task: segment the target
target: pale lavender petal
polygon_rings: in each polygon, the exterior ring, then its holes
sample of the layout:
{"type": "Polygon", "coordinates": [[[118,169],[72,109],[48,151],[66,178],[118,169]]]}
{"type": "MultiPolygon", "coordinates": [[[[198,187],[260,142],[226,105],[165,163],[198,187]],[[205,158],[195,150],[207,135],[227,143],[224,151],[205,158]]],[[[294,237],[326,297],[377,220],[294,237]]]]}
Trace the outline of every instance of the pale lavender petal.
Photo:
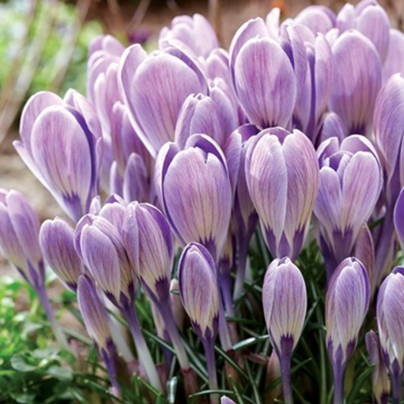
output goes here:
{"type": "Polygon", "coordinates": [[[335,71],[333,88],[330,100],[330,109],[338,114],[346,127],[349,134],[356,133],[366,135],[371,127],[374,106],[377,95],[380,89],[382,77],[381,64],[379,56],[375,48],[368,38],[356,31],[347,31],[337,39],[332,48],[334,59],[338,62],[338,67],[335,71]]]}
{"type": "Polygon", "coordinates": [[[219,292],[217,284],[217,275],[214,260],[207,249],[198,243],[190,243],[184,250],[180,258],[178,275],[180,295],[184,308],[197,330],[203,337],[206,336],[214,337],[217,331],[219,308],[219,292]]]}
{"type": "Polygon", "coordinates": [[[53,220],[48,220],[43,223],[40,230],[39,239],[41,249],[45,259],[52,269],[65,285],[74,291],[76,291],[79,276],[85,273],[84,266],[74,247],[74,229],[66,222],[63,219],[57,218],[53,220]]]}
{"type": "Polygon", "coordinates": [[[398,238],[400,245],[402,250],[404,250],[404,188],[402,188],[400,193],[397,199],[394,210],[394,225],[398,238]]]}
{"type": "Polygon", "coordinates": [[[296,98],[296,80],[292,65],[287,56],[278,43],[268,38],[254,39],[247,42],[241,49],[235,62],[234,75],[237,97],[251,123],[261,128],[265,128],[273,126],[287,126],[291,118],[296,98]]]}
{"type": "Polygon", "coordinates": [[[332,10],[327,7],[323,6],[318,6],[309,6],[305,8],[298,14],[294,20],[296,23],[304,25],[308,27],[315,35],[319,33],[325,34],[331,29],[335,27],[336,21],[336,16],[332,10]]]}
{"type": "Polygon", "coordinates": [[[327,139],[335,137],[341,142],[347,135],[347,131],[341,119],[335,112],[330,112],[325,115],[322,127],[322,131],[320,137],[320,141],[322,142],[327,139]]]}
{"type": "Polygon", "coordinates": [[[383,67],[383,71],[385,80],[389,79],[393,75],[397,73],[404,75],[404,33],[398,30],[394,29],[390,29],[390,35],[388,51],[386,57],[386,59],[383,67]]]}
{"type": "Polygon", "coordinates": [[[281,354],[281,343],[282,339],[291,338],[293,341],[293,348],[295,348],[300,337],[302,331],[307,308],[307,294],[304,280],[302,275],[298,268],[288,258],[274,260],[267,269],[263,285],[263,309],[267,327],[270,334],[271,342],[281,354]]]}
{"type": "Polygon", "coordinates": [[[145,164],[143,160],[138,154],[132,153],[128,160],[123,179],[123,197],[127,203],[131,202],[131,201],[148,202],[150,198],[150,181],[145,164]]]}

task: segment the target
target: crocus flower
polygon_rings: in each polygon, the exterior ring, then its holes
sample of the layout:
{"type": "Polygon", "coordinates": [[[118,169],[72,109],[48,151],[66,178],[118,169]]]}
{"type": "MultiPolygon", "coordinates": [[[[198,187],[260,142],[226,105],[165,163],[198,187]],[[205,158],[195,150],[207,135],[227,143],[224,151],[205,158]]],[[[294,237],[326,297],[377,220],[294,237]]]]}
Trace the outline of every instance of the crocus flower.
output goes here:
{"type": "MultiPolygon", "coordinates": [[[[201,339],[204,346],[207,365],[210,389],[217,389],[217,380],[216,365],[214,351],[214,344],[218,329],[219,315],[219,292],[217,284],[217,276],[215,263],[213,257],[205,247],[197,243],[191,243],[186,246],[180,258],[178,273],[178,278],[181,301],[195,331],[201,339]]],[[[212,403],[218,403],[218,399],[217,395],[211,395],[212,403]]]]}
{"type": "Polygon", "coordinates": [[[404,78],[399,74],[395,74],[388,80],[380,91],[376,101],[374,119],[374,128],[375,142],[379,158],[383,169],[384,185],[382,202],[385,204],[385,217],[380,231],[378,236],[375,240],[376,256],[375,264],[377,276],[376,283],[379,285],[384,275],[389,269],[394,257],[395,243],[393,213],[394,207],[400,191],[404,183],[404,173],[401,162],[403,158],[402,149],[403,132],[399,129],[404,125],[404,78]]]}
{"type": "Polygon", "coordinates": [[[47,263],[66,286],[73,291],[77,291],[77,284],[79,276],[85,273],[84,266],[74,247],[74,230],[65,220],[56,217],[54,220],[47,220],[42,224],[39,235],[39,241],[42,252],[47,263]]]}
{"type": "Polygon", "coordinates": [[[120,388],[116,378],[116,368],[115,364],[116,356],[116,351],[113,342],[109,325],[109,319],[108,314],[101,299],[98,295],[97,291],[91,280],[87,276],[81,275],[78,280],[77,295],[78,304],[83,317],[84,323],[88,333],[94,342],[96,348],[106,367],[113,389],[113,395],[120,395],[120,388]]]}
{"type": "Polygon", "coordinates": [[[379,289],[377,303],[377,320],[380,342],[385,360],[390,373],[392,386],[393,404],[397,404],[401,403],[402,386],[402,381],[404,370],[404,346],[403,342],[404,326],[404,301],[403,297],[404,283],[404,267],[396,267],[388,277],[384,281],[379,289]]]}
{"type": "Polygon", "coordinates": [[[294,261],[299,254],[305,239],[312,210],[317,193],[319,174],[318,165],[313,146],[309,139],[301,132],[296,130],[291,133],[278,127],[265,130],[252,139],[248,147],[245,163],[245,170],[248,189],[253,203],[259,215],[261,227],[266,243],[272,255],[279,258],[288,256],[294,261]]]}
{"type": "Polygon", "coordinates": [[[236,32],[230,47],[230,64],[235,92],[242,107],[251,123],[262,129],[274,126],[288,126],[292,115],[296,99],[297,89],[296,79],[292,64],[287,55],[278,42],[273,38],[265,23],[262,19],[258,18],[247,22],[236,32]]]}
{"type": "Polygon", "coordinates": [[[327,330],[326,342],[329,358],[333,367],[334,377],[334,404],[342,404],[344,400],[344,393],[343,389],[345,372],[348,362],[355,350],[360,330],[368,310],[370,298],[370,286],[367,273],[361,262],[355,258],[345,258],[332,275],[326,295],[326,317],[325,321],[327,330]]]}
{"type": "Polygon", "coordinates": [[[55,337],[62,348],[70,350],[69,345],[56,320],[56,318],[48,296],[45,284],[45,269],[42,255],[38,240],[40,227],[39,219],[28,201],[23,194],[13,190],[7,191],[0,189],[0,248],[1,252],[18,271],[23,278],[35,289],[41,304],[51,324],[55,337]]]}
{"type": "Polygon", "coordinates": [[[119,203],[111,203],[108,207],[108,219],[102,216],[97,216],[90,214],[84,216],[76,226],[75,235],[75,247],[94,279],[110,301],[121,311],[127,321],[136,346],[139,358],[149,381],[155,388],[161,391],[162,387],[156,368],[140,328],[139,322],[134,304],[136,285],[136,280],[123,243],[122,234],[115,225],[118,224],[122,225],[123,219],[122,208],[119,203]],[[116,210],[115,214],[111,210],[116,210]]]}
{"type": "Polygon", "coordinates": [[[238,123],[234,118],[232,123],[228,127],[227,122],[232,120],[233,111],[229,99],[227,111],[224,107],[209,96],[201,94],[193,95],[192,93],[185,101],[180,111],[175,131],[175,141],[182,149],[191,135],[198,133],[206,134],[216,141],[223,148],[227,138],[238,123]]]}
{"type": "Polygon", "coordinates": [[[376,0],[363,0],[354,6],[348,3],[341,9],[337,16],[336,25],[341,33],[351,29],[355,29],[365,36],[372,42],[379,54],[382,63],[385,61],[387,52],[389,45],[389,38],[390,20],[385,10],[380,6],[376,0]]]}
{"type": "Polygon", "coordinates": [[[253,125],[246,124],[240,127],[231,134],[226,145],[225,152],[233,188],[234,190],[234,198],[232,216],[232,221],[234,228],[230,237],[235,238],[237,250],[237,275],[234,290],[234,298],[239,297],[242,292],[245,278],[245,272],[250,241],[258,223],[258,216],[253,203],[249,194],[245,172],[245,163],[247,151],[250,139],[257,134],[259,130],[253,125]]]}
{"type": "Polygon", "coordinates": [[[87,213],[92,199],[98,192],[98,174],[101,154],[102,140],[101,127],[95,112],[89,102],[82,95],[70,89],[63,100],[53,93],[45,92],[38,93],[31,97],[24,108],[21,119],[20,129],[21,141],[15,141],[14,146],[26,165],[50,192],[73,221],[77,222],[83,214],[87,213]]]}
{"type": "Polygon", "coordinates": [[[292,391],[290,381],[290,370],[292,353],[297,344],[302,331],[307,308],[307,295],[305,283],[302,274],[289,258],[275,259],[269,266],[264,279],[263,290],[263,307],[267,328],[269,332],[270,339],[280,363],[283,386],[283,394],[285,403],[289,404],[293,402],[292,391]]]}
{"type": "Polygon", "coordinates": [[[390,389],[390,385],[388,377],[387,370],[384,360],[382,349],[380,343],[379,338],[375,332],[372,330],[366,334],[366,345],[369,356],[370,362],[374,367],[372,375],[372,380],[373,392],[374,400],[375,404],[387,404],[390,389]]]}
{"type": "Polygon", "coordinates": [[[220,403],[223,404],[235,404],[235,402],[229,398],[225,396],[224,395],[221,399],[220,403]]]}
{"type": "Polygon", "coordinates": [[[330,138],[334,137],[338,138],[339,142],[342,142],[347,135],[347,131],[340,117],[336,113],[332,112],[329,112],[325,114],[321,130],[320,143],[330,138]]]}
{"type": "Polygon", "coordinates": [[[329,104],[330,110],[338,114],[340,117],[349,134],[356,134],[369,135],[372,127],[372,120],[374,107],[376,98],[381,86],[382,80],[382,72],[380,59],[379,55],[372,42],[366,37],[357,31],[352,30],[343,33],[335,42],[332,47],[332,51],[335,60],[338,64],[338,68],[334,72],[334,82],[329,104]]]}
{"type": "Polygon", "coordinates": [[[161,30],[159,38],[160,44],[160,48],[164,48],[165,42],[175,40],[182,43],[193,52],[195,56],[207,57],[211,51],[219,47],[218,40],[213,28],[205,17],[199,14],[194,14],[191,18],[191,16],[184,15],[176,17],[171,21],[170,27],[165,27],[161,30]]]}
{"type": "Polygon", "coordinates": [[[127,49],[122,57],[120,71],[121,88],[123,92],[126,104],[129,108],[131,121],[138,135],[151,154],[155,156],[164,143],[174,140],[175,127],[182,104],[189,94],[207,93],[207,84],[199,68],[192,59],[183,53],[177,48],[169,48],[164,51],[156,51],[149,55],[138,45],[133,45],[127,49]]]}
{"type": "Polygon", "coordinates": [[[211,139],[204,135],[193,135],[188,139],[185,149],[181,150],[173,143],[165,145],[159,154],[156,164],[156,187],[158,196],[167,218],[172,228],[183,245],[193,241],[197,241],[207,247],[216,261],[220,256],[225,244],[230,218],[232,201],[230,180],[226,160],[219,146],[211,139]]]}
{"type": "Polygon", "coordinates": [[[320,223],[320,244],[326,263],[328,278],[340,262],[351,254],[362,225],[368,220],[377,202],[382,186],[382,178],[381,167],[372,144],[363,136],[357,135],[345,138],[340,145],[337,138],[328,139],[318,149],[318,156],[320,164],[320,183],[318,195],[314,207],[314,212],[320,223]]]}
{"type": "Polygon", "coordinates": [[[173,236],[169,225],[163,214],[155,207],[149,204],[134,202],[128,205],[124,228],[125,234],[124,241],[130,261],[143,287],[148,295],[155,303],[160,302],[164,304],[168,304],[170,283],[174,254],[173,236]]]}

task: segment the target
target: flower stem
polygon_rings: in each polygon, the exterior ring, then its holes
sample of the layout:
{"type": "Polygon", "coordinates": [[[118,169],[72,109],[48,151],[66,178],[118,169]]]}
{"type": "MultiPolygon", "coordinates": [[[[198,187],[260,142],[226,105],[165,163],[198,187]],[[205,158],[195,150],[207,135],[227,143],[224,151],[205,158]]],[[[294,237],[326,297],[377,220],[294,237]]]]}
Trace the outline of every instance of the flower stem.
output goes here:
{"type": "Polygon", "coordinates": [[[140,362],[143,367],[149,381],[153,387],[160,391],[163,391],[159,376],[154,362],[148,347],[141,331],[137,314],[133,303],[122,308],[122,312],[127,322],[134,341],[140,362]]]}
{"type": "Polygon", "coordinates": [[[184,386],[187,397],[197,392],[199,388],[198,380],[194,371],[190,366],[190,365],[186,351],[174,319],[169,301],[165,301],[157,303],[157,306],[164,321],[166,328],[168,334],[177,356],[178,361],[180,365],[184,381],[184,386]]]}
{"type": "Polygon", "coordinates": [[[345,366],[342,365],[340,361],[337,361],[333,367],[334,377],[334,404],[343,404],[344,400],[344,388],[345,370],[345,366]]]}
{"type": "Polygon", "coordinates": [[[248,243],[244,240],[240,240],[239,245],[239,253],[237,265],[237,270],[236,279],[235,283],[233,297],[236,301],[241,295],[243,291],[245,276],[248,252],[248,243]]]}
{"type": "Polygon", "coordinates": [[[282,381],[283,394],[284,404],[293,404],[293,396],[291,384],[291,353],[286,355],[282,355],[280,359],[280,366],[282,381]]]}
{"type": "Polygon", "coordinates": [[[46,288],[44,284],[36,290],[41,304],[51,325],[54,335],[60,347],[61,347],[67,351],[72,352],[72,350],[65,336],[62,331],[60,326],[56,319],[53,309],[50,303],[46,288]]]}
{"type": "MultiPolygon", "coordinates": [[[[208,339],[203,339],[203,342],[206,359],[207,367],[209,382],[209,387],[211,390],[215,390],[218,388],[217,375],[215,358],[214,347],[214,341],[210,338],[208,339]]],[[[211,404],[219,404],[219,396],[216,394],[211,394],[210,398],[211,400],[211,404]]]]}
{"type": "Polygon", "coordinates": [[[392,394],[392,403],[395,404],[401,404],[402,394],[402,375],[399,371],[395,371],[391,374],[392,394]]]}
{"type": "Polygon", "coordinates": [[[121,396],[121,392],[120,387],[117,381],[116,374],[116,368],[115,363],[116,355],[115,348],[111,340],[110,346],[105,350],[103,349],[100,355],[106,367],[111,384],[112,388],[111,392],[114,396],[119,397],[121,396]]]}

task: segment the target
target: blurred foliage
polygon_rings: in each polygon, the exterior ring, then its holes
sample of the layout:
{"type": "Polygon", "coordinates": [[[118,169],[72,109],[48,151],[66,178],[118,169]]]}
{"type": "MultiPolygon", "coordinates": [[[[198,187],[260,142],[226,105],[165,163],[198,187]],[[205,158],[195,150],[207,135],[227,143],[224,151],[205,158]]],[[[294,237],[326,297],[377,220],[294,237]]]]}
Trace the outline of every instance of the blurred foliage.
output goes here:
{"type": "MultiPolygon", "coordinates": [[[[57,5],[57,15],[52,32],[48,37],[40,59],[39,65],[29,89],[28,97],[38,91],[42,91],[50,88],[58,72],[58,68],[64,57],[63,40],[75,26],[77,19],[77,11],[74,5],[60,2],[57,5]]],[[[0,4],[0,61],[0,90],[11,73],[11,62],[20,51],[26,27],[27,11],[30,6],[30,1],[13,0],[0,4]]],[[[73,87],[81,92],[85,92],[86,68],[88,45],[94,37],[102,33],[101,25],[96,21],[85,22],[81,29],[69,66],[67,73],[59,90],[62,95],[68,88],[73,87]]],[[[49,15],[49,5],[41,0],[38,4],[35,17],[29,33],[30,40],[38,34],[49,15]]]]}

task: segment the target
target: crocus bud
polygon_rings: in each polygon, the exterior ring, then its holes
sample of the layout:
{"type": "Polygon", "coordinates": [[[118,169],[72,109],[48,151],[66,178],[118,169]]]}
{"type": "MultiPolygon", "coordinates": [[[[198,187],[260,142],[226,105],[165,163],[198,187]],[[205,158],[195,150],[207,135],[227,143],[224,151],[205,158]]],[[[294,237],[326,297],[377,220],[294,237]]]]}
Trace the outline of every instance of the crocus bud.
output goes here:
{"type": "Polygon", "coordinates": [[[391,376],[393,399],[393,404],[401,403],[401,386],[404,369],[404,345],[403,341],[404,327],[404,301],[403,297],[404,283],[404,267],[396,267],[388,277],[384,281],[379,289],[377,303],[377,320],[380,342],[385,360],[391,376]]]}
{"type": "Polygon", "coordinates": [[[179,263],[178,277],[181,300],[186,311],[196,332],[201,338],[214,340],[218,327],[219,305],[219,292],[217,284],[217,276],[215,263],[212,256],[206,248],[200,244],[196,243],[191,243],[186,246],[181,256],[179,263]]]}
{"type": "Polygon", "coordinates": [[[292,262],[288,257],[280,259],[276,259],[269,265],[264,279],[263,290],[263,308],[267,327],[270,336],[271,342],[275,349],[280,360],[283,354],[290,354],[296,346],[301,334],[307,309],[307,294],[304,280],[300,271],[292,262]]]}
{"type": "Polygon", "coordinates": [[[126,215],[124,227],[124,242],[131,264],[135,271],[143,287],[152,300],[156,302],[166,302],[168,305],[169,293],[169,288],[174,255],[173,236],[169,225],[163,214],[156,208],[149,204],[134,202],[128,205],[126,215]]]}
{"type": "Polygon", "coordinates": [[[114,104],[122,99],[119,91],[118,78],[119,61],[121,56],[125,49],[123,45],[115,38],[109,35],[102,35],[95,38],[92,42],[89,47],[87,70],[87,91],[88,97],[95,109],[100,120],[104,135],[109,140],[111,136],[111,131],[112,111],[114,104]]]}
{"type": "Polygon", "coordinates": [[[191,94],[185,101],[180,111],[175,131],[175,140],[181,149],[184,147],[188,138],[192,135],[198,133],[202,133],[206,134],[216,141],[219,145],[223,146],[226,134],[224,133],[219,116],[219,111],[218,106],[211,97],[200,94],[195,95],[191,94]]]}
{"type": "Polygon", "coordinates": [[[73,291],[76,291],[78,279],[80,275],[85,273],[84,266],[74,247],[74,230],[65,220],[56,217],[54,220],[48,220],[43,223],[40,230],[39,237],[40,246],[45,259],[48,264],[65,285],[73,291]]]}
{"type": "Polygon", "coordinates": [[[292,392],[290,382],[290,370],[292,353],[297,344],[302,331],[307,308],[307,295],[305,283],[302,274],[289,258],[286,257],[281,259],[276,259],[269,265],[264,279],[263,290],[263,307],[266,324],[270,337],[271,343],[274,348],[280,364],[281,370],[284,398],[286,403],[293,403],[292,392]]]}
{"type": "Polygon", "coordinates": [[[372,330],[366,334],[366,345],[369,356],[370,363],[374,366],[372,377],[373,395],[375,404],[387,404],[390,389],[390,385],[388,377],[387,370],[384,360],[382,349],[380,343],[379,338],[375,332],[372,330]]]}
{"type": "Polygon", "coordinates": [[[112,223],[103,217],[91,215],[85,215],[78,224],[75,231],[75,246],[76,250],[82,258],[97,283],[111,301],[119,308],[125,307],[133,303],[135,287],[135,282],[131,267],[125,250],[122,242],[121,235],[112,223]]]}
{"type": "Polygon", "coordinates": [[[380,56],[380,60],[384,63],[389,45],[389,38],[390,20],[385,10],[378,4],[376,0],[363,0],[354,7],[350,4],[346,4],[341,10],[337,17],[337,21],[336,25],[341,33],[349,29],[355,29],[368,38],[374,45],[380,56]]]}
{"type": "Polygon", "coordinates": [[[177,326],[180,331],[183,331],[184,328],[185,314],[184,308],[181,301],[179,293],[179,284],[177,279],[173,278],[170,283],[170,299],[171,307],[174,319],[177,326]]]}
{"type": "Polygon", "coordinates": [[[332,46],[333,55],[338,67],[334,72],[334,83],[329,105],[330,109],[339,115],[349,134],[357,134],[368,135],[371,128],[374,107],[376,98],[381,86],[382,74],[380,58],[374,46],[368,38],[356,31],[347,31],[340,36],[332,46]]]}
{"type": "Polygon", "coordinates": [[[314,212],[320,223],[320,245],[326,261],[328,278],[342,260],[350,255],[355,244],[361,227],[369,218],[377,202],[382,186],[382,175],[381,168],[374,149],[372,145],[364,136],[348,136],[339,144],[337,138],[327,139],[318,149],[318,156],[320,164],[320,183],[318,195],[314,207],[314,212]]]}
{"type": "Polygon", "coordinates": [[[193,135],[188,139],[185,150],[181,150],[173,143],[165,145],[159,154],[156,164],[156,188],[159,199],[170,225],[183,245],[193,241],[197,241],[207,247],[216,261],[223,250],[229,225],[232,201],[231,188],[228,169],[223,153],[217,144],[211,139],[204,135],[193,135]]]}
{"type": "Polygon", "coordinates": [[[170,27],[165,27],[161,30],[159,38],[160,42],[160,46],[162,49],[167,41],[175,40],[179,41],[188,47],[193,52],[196,57],[200,56],[206,58],[211,51],[219,47],[218,40],[214,30],[206,18],[199,14],[194,14],[191,18],[191,16],[184,15],[176,17],[171,21],[170,27]]]}
{"type": "MultiPolygon", "coordinates": [[[[131,121],[140,138],[151,154],[155,156],[163,144],[174,139],[175,127],[182,104],[189,94],[207,93],[207,84],[196,64],[188,57],[182,54],[178,57],[170,54],[170,50],[164,51],[156,51],[148,56],[139,45],[133,45],[127,49],[122,57],[120,72],[121,87],[125,98],[125,102],[129,108],[131,121]]],[[[172,53],[181,51],[176,49],[172,53]]]]}
{"type": "Polygon", "coordinates": [[[77,222],[83,214],[87,213],[92,199],[98,192],[98,175],[102,142],[102,134],[100,124],[94,110],[88,101],[75,91],[70,90],[63,100],[54,94],[46,92],[38,93],[31,97],[27,103],[22,113],[20,129],[21,141],[15,141],[14,145],[24,162],[50,192],[73,221],[77,222]]]}
{"type": "Polygon", "coordinates": [[[293,112],[297,94],[296,79],[292,64],[282,47],[271,37],[263,19],[257,18],[246,23],[237,31],[232,41],[230,49],[230,63],[235,91],[239,101],[251,123],[262,129],[274,126],[288,126],[293,112]]]}
{"type": "Polygon", "coordinates": [[[404,33],[398,30],[394,29],[390,29],[390,38],[387,56],[383,67],[383,71],[385,80],[389,79],[393,75],[397,73],[404,75],[404,33]]]}
{"type": "Polygon", "coordinates": [[[26,198],[19,192],[12,190],[10,191],[0,190],[0,248],[2,253],[19,272],[26,281],[38,291],[44,287],[45,273],[43,261],[38,239],[40,224],[37,216],[26,198]]]}
{"type": "Polygon", "coordinates": [[[119,385],[116,379],[115,357],[116,353],[111,334],[108,314],[101,299],[98,295],[96,288],[88,277],[81,275],[78,280],[77,295],[78,304],[83,317],[84,323],[88,333],[94,342],[95,346],[107,369],[110,380],[112,385],[115,390],[115,394],[119,394],[119,385]]]}
{"type": "Polygon", "coordinates": [[[328,288],[326,296],[326,316],[325,320],[327,331],[326,338],[326,342],[328,353],[334,372],[334,403],[343,403],[343,391],[345,370],[348,362],[355,350],[360,330],[368,310],[370,298],[370,286],[367,273],[361,262],[355,258],[345,258],[332,275],[328,288]]]}
{"type": "Polygon", "coordinates": [[[291,133],[279,127],[263,131],[251,140],[247,150],[245,170],[248,189],[253,203],[259,215],[261,227],[266,243],[272,255],[279,258],[288,256],[294,261],[299,254],[305,238],[311,214],[318,188],[319,170],[314,148],[309,139],[301,132],[296,130],[291,133]]]}

